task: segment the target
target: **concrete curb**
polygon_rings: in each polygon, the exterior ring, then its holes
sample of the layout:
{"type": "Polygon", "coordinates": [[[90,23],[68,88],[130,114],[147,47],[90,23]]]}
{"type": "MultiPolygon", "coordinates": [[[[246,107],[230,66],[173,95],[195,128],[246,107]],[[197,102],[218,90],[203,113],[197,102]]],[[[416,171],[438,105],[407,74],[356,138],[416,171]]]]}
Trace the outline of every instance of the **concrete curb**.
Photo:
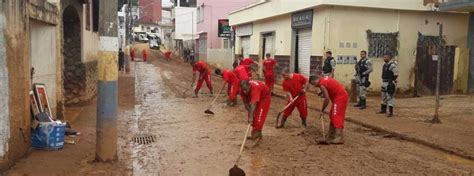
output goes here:
{"type": "Polygon", "coordinates": [[[451,148],[445,147],[435,143],[430,142],[414,137],[387,129],[377,126],[373,125],[348,117],[346,117],[346,121],[371,129],[377,132],[387,133],[388,134],[392,136],[401,140],[403,140],[415,143],[443,152],[463,158],[469,160],[474,160],[474,156],[468,154],[462,151],[459,151],[451,148]]]}
{"type": "MultiPolygon", "coordinates": [[[[368,128],[377,132],[384,133],[385,133],[394,137],[398,139],[407,141],[422,145],[442,152],[460,157],[464,159],[470,160],[474,160],[474,156],[468,154],[462,151],[442,146],[435,143],[429,142],[421,139],[397,132],[384,128],[363,122],[359,120],[349,117],[346,116],[345,120],[352,123],[368,128]]],[[[278,95],[274,97],[276,97],[284,100],[284,96],[280,95],[278,95]]],[[[308,107],[309,109],[321,112],[319,109],[308,107]]]]}

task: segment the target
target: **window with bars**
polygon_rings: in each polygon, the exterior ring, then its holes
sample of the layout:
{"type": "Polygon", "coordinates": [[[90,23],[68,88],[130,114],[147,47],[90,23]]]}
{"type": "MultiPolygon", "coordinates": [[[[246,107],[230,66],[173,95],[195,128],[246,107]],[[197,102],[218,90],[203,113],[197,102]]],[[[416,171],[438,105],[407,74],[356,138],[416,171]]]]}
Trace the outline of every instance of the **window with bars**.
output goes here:
{"type": "Polygon", "coordinates": [[[393,56],[397,56],[398,54],[398,32],[392,33],[375,33],[370,30],[367,30],[367,37],[369,45],[368,52],[368,56],[374,58],[378,58],[382,57],[386,54],[389,54],[393,56]]]}

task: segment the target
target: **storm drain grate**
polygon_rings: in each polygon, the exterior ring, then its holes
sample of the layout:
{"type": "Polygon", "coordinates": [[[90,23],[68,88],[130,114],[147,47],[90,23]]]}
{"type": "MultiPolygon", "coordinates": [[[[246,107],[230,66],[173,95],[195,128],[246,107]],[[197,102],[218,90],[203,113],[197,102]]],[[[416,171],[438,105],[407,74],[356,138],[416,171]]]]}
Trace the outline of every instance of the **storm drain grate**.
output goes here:
{"type": "Polygon", "coordinates": [[[132,142],[136,144],[142,145],[151,144],[149,143],[154,143],[157,139],[155,135],[137,135],[139,136],[132,137],[132,142]]]}

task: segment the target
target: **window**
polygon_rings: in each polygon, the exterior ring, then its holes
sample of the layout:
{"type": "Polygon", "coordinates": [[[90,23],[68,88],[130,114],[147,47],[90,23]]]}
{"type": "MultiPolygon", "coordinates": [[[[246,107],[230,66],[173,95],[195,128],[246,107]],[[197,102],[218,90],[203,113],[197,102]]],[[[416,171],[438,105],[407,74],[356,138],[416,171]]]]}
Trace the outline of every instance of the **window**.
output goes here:
{"type": "Polygon", "coordinates": [[[204,21],[204,4],[200,6],[197,8],[197,22],[201,22],[204,21]]]}
{"type": "Polygon", "coordinates": [[[384,54],[390,54],[393,56],[397,56],[398,54],[398,32],[392,33],[374,33],[370,30],[367,30],[367,37],[369,45],[368,52],[368,56],[371,57],[378,58],[383,57],[384,54]]]}
{"type": "Polygon", "coordinates": [[[230,48],[230,43],[229,39],[225,38],[224,40],[223,38],[223,48],[226,49],[230,48]]]}

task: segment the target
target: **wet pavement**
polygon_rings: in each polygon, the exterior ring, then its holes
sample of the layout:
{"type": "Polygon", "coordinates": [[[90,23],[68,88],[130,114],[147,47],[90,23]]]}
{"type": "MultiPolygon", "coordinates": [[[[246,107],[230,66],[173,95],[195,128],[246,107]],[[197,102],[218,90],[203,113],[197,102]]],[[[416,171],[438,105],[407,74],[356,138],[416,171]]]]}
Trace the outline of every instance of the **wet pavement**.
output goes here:
{"type": "MultiPolygon", "coordinates": [[[[152,50],[149,62],[132,62],[136,75],[136,99],[138,103],[128,117],[123,117],[120,121],[122,129],[120,135],[123,141],[130,141],[134,135],[157,135],[157,142],[145,145],[140,145],[128,142],[121,147],[129,151],[129,156],[121,159],[130,161],[130,168],[135,175],[226,175],[235,162],[246,126],[246,113],[241,103],[236,107],[226,107],[223,94],[213,109],[216,115],[203,114],[212,99],[204,85],[199,98],[190,98],[192,91],[188,91],[187,98],[183,98],[183,93],[189,86],[192,75],[190,66],[175,58],[170,62],[165,61],[159,51],[152,50]]],[[[318,112],[311,110],[307,128],[301,127],[297,112],[290,117],[288,124],[285,129],[275,129],[275,118],[279,109],[284,106],[284,100],[272,97],[272,106],[263,131],[264,137],[258,146],[245,149],[240,164],[248,175],[376,175],[384,174],[421,175],[471,175],[474,170],[474,162],[466,160],[420,145],[398,139],[386,134],[376,132],[358,125],[346,122],[345,135],[345,144],[336,146],[317,145],[316,139],[321,139],[320,122],[317,118],[318,112]]],[[[214,75],[213,80],[215,89],[219,88],[222,81],[214,75]]]]}

